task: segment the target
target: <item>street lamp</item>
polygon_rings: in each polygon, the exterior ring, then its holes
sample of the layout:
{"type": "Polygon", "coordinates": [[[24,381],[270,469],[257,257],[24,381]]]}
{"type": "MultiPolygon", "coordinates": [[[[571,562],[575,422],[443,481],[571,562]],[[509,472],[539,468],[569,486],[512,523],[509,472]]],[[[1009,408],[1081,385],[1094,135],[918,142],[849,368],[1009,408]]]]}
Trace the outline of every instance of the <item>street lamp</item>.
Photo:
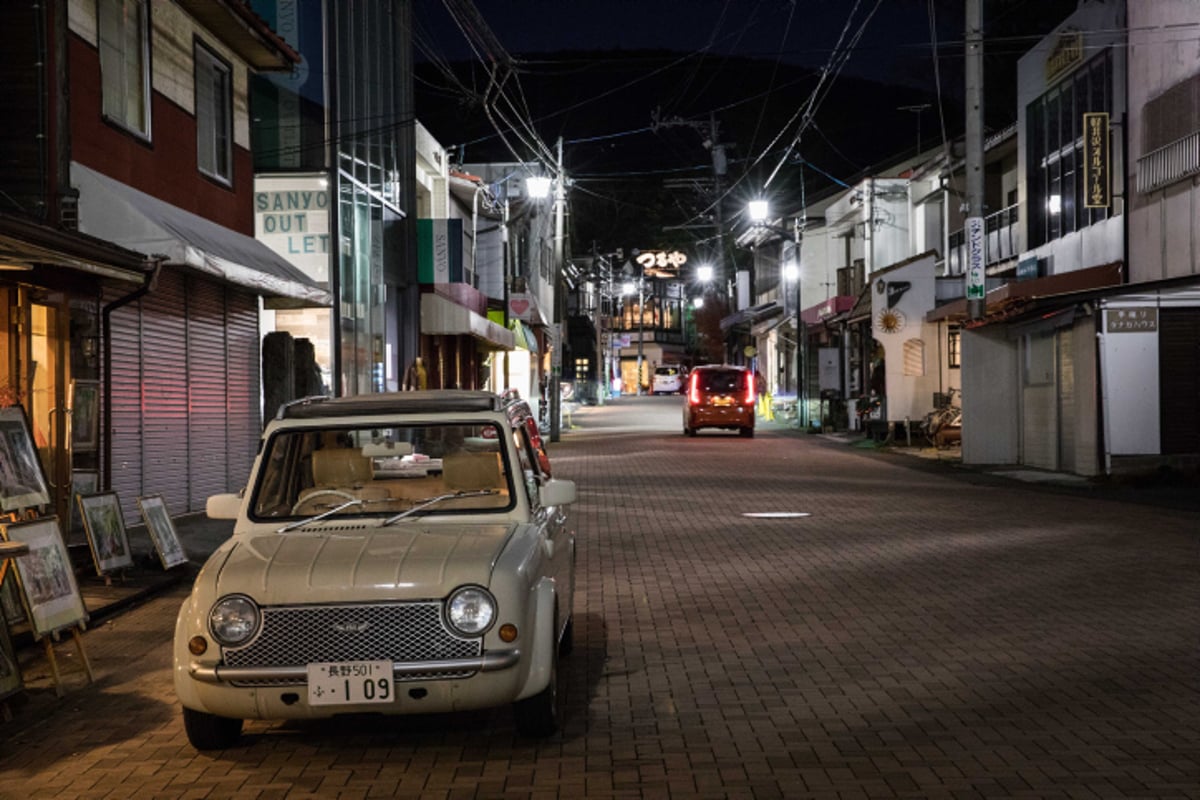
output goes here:
{"type": "Polygon", "coordinates": [[[807,345],[807,330],[802,315],[802,281],[800,255],[802,234],[802,218],[794,217],[791,231],[768,224],[769,212],[769,203],[762,199],[749,201],[748,210],[753,227],[767,230],[784,235],[791,234],[794,242],[794,263],[789,265],[785,273],[785,280],[795,280],[795,304],[797,340],[796,349],[797,400],[797,421],[801,429],[807,430],[807,385],[805,369],[805,352],[807,345]]]}

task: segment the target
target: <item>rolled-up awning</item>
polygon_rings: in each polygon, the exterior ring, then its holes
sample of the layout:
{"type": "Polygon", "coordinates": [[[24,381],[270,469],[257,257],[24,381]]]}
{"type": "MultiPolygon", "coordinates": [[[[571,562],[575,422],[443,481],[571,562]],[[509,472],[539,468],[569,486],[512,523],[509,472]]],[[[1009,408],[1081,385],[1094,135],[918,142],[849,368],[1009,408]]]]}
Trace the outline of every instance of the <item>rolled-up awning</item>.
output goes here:
{"type": "Polygon", "coordinates": [[[330,292],[258,240],[225,227],[133,188],[77,163],[72,163],[72,181],[80,193],[79,209],[80,231],[149,256],[165,256],[167,265],[183,265],[235,285],[251,289],[261,295],[288,298],[307,306],[328,307],[333,303],[330,292]]]}
{"type": "Polygon", "coordinates": [[[536,335],[532,328],[529,324],[519,320],[512,320],[509,325],[515,335],[516,346],[527,350],[532,353],[538,353],[539,349],[536,335]]]}
{"type": "Polygon", "coordinates": [[[421,333],[428,335],[469,335],[475,337],[483,349],[496,350],[513,350],[516,346],[516,338],[512,332],[463,306],[434,293],[423,293],[421,297],[421,333]]]}

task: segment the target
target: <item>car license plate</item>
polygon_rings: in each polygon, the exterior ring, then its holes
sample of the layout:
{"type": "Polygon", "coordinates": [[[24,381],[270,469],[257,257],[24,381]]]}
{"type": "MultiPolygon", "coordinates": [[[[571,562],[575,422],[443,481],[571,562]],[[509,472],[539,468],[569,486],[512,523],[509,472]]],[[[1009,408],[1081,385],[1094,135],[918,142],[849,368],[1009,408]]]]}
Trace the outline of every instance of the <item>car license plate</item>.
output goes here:
{"type": "Polygon", "coordinates": [[[391,661],[352,661],[344,662],[307,663],[308,701],[310,705],[363,704],[392,702],[394,698],[394,682],[391,661]]]}

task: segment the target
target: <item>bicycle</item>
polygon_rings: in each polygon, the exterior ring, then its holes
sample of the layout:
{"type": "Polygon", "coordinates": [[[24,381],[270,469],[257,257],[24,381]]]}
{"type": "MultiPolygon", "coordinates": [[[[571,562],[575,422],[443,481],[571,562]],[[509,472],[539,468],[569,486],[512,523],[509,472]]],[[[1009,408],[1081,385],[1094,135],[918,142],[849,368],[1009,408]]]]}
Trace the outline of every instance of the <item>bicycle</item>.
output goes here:
{"type": "Polygon", "coordinates": [[[954,397],[961,394],[961,390],[957,388],[951,388],[944,397],[945,403],[926,414],[919,426],[919,430],[931,445],[939,449],[951,443],[961,441],[962,417],[962,408],[954,404],[954,397]]]}

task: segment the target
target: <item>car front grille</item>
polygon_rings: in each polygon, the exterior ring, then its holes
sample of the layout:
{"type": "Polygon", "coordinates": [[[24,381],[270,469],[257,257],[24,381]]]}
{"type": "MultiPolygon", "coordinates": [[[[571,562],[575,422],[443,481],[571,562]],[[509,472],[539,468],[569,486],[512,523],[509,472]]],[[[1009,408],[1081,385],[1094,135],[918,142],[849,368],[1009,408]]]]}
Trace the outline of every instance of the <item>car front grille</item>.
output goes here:
{"type": "MultiPolygon", "coordinates": [[[[303,666],[309,663],[378,660],[412,662],[478,657],[482,651],[482,640],[457,637],[443,623],[442,604],[438,602],[360,605],[321,605],[262,608],[262,630],[248,645],[223,650],[225,665],[233,667],[260,667],[303,666]]],[[[473,670],[408,674],[396,678],[403,681],[469,677],[473,670]]],[[[303,677],[292,680],[264,681],[239,681],[236,685],[271,685],[304,684],[303,677]]]]}

